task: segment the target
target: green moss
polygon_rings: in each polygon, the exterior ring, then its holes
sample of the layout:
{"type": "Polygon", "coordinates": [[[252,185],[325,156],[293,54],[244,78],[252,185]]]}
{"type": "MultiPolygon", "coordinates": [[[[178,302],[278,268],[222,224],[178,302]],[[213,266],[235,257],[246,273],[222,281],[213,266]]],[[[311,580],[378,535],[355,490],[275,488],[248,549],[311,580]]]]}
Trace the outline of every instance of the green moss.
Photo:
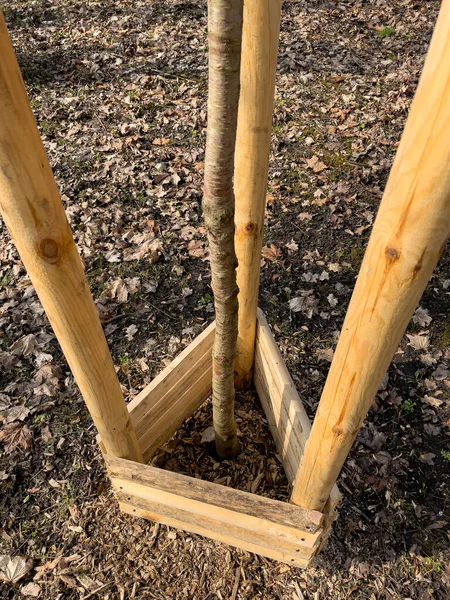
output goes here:
{"type": "Polygon", "coordinates": [[[444,349],[450,346],[450,322],[448,322],[444,324],[442,332],[436,340],[436,344],[439,348],[444,349]]]}

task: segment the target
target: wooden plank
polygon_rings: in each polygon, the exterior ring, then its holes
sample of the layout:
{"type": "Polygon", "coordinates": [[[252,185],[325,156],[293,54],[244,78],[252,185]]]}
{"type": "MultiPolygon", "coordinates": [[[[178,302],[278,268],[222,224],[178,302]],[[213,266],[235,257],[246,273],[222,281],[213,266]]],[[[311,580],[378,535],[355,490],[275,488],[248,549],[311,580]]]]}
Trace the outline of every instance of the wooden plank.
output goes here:
{"type": "Polygon", "coordinates": [[[117,456],[141,460],[138,444],[99,319],[65,213],[63,205],[32,113],[3,17],[0,11],[0,204],[2,215],[54,331],[108,453],[117,456]]]}
{"type": "Polygon", "coordinates": [[[247,541],[263,547],[276,548],[284,553],[305,558],[310,558],[318,547],[321,537],[320,533],[315,535],[316,544],[312,545],[304,543],[299,539],[293,539],[292,533],[303,534],[295,530],[280,531],[275,524],[271,524],[261,519],[241,514],[235,511],[221,508],[184,498],[177,495],[126,482],[122,490],[117,488],[118,480],[114,480],[114,486],[119,502],[127,502],[138,505],[159,515],[177,519],[188,524],[199,525],[213,532],[223,533],[242,541],[247,541]]]}
{"type": "Polygon", "coordinates": [[[278,525],[314,534],[318,532],[323,521],[323,514],[316,511],[306,511],[301,508],[282,502],[259,496],[179,474],[149,466],[106,456],[105,460],[110,475],[113,480],[125,480],[165,492],[174,493],[184,498],[204,503],[206,512],[208,506],[219,507],[226,510],[232,509],[232,513],[241,513],[249,517],[256,517],[278,525]]]}
{"type": "Polygon", "coordinates": [[[302,445],[298,438],[295,428],[292,427],[292,422],[288,419],[286,411],[282,411],[278,406],[277,398],[273,402],[274,394],[268,394],[269,386],[265,377],[258,351],[255,354],[254,383],[259,399],[264,411],[281,460],[283,464],[284,470],[290,483],[293,483],[300,463],[303,452],[302,445]]]}
{"type": "MultiPolygon", "coordinates": [[[[311,427],[310,422],[305,410],[263,313],[259,308],[256,342],[254,382],[259,398],[264,410],[286,474],[289,480],[293,484],[297,475],[311,427]]],[[[340,493],[336,485],[331,492],[330,499],[326,509],[328,528],[334,517],[336,507],[340,499],[340,493]]]]}
{"type": "Polygon", "coordinates": [[[168,394],[164,398],[164,411],[159,419],[153,417],[153,413],[149,413],[139,428],[140,437],[138,439],[144,458],[145,463],[149,461],[156,451],[160,447],[176,432],[183,422],[195,412],[211,394],[212,371],[211,358],[209,354],[207,363],[200,363],[195,382],[183,391],[182,381],[168,394]]]}
{"type": "Polygon", "coordinates": [[[272,0],[265,2],[258,0],[246,0],[244,4],[242,41],[241,80],[236,146],[234,183],[236,200],[235,223],[235,245],[238,264],[237,274],[239,311],[237,354],[235,364],[235,382],[238,387],[247,388],[252,382],[260,266],[266,196],[276,70],[281,8],[281,0],[272,0]]]}
{"type": "Polygon", "coordinates": [[[403,335],[450,234],[450,100],[450,0],[443,1],[422,74],[373,229],[338,342],[293,492],[293,502],[322,510],[403,335]]]}
{"type": "Polygon", "coordinates": [[[287,475],[292,484],[299,466],[308,434],[310,430],[310,423],[294,385],[262,311],[258,309],[258,320],[256,340],[254,383],[264,410],[287,475]]]}
{"type": "MultiPolygon", "coordinates": [[[[175,433],[179,426],[211,395],[211,380],[212,348],[215,330],[215,322],[213,322],[190,344],[128,404],[131,421],[135,429],[140,449],[146,463],[160,446],[175,433]]],[[[100,438],[99,442],[102,447],[102,442],[100,438]]]]}
{"type": "Polygon", "coordinates": [[[202,519],[194,524],[187,515],[187,520],[182,520],[159,512],[160,507],[165,512],[165,507],[161,507],[149,505],[143,505],[137,500],[132,503],[128,502],[120,502],[119,506],[122,511],[131,515],[162,523],[191,533],[198,534],[203,536],[237,548],[283,562],[302,568],[306,568],[310,563],[311,558],[306,559],[297,555],[292,555],[279,551],[275,548],[262,546],[248,541],[244,539],[240,539],[233,537],[229,534],[213,530],[209,523],[209,528],[204,527],[202,519]],[[151,506],[151,510],[146,506],[151,506]]]}

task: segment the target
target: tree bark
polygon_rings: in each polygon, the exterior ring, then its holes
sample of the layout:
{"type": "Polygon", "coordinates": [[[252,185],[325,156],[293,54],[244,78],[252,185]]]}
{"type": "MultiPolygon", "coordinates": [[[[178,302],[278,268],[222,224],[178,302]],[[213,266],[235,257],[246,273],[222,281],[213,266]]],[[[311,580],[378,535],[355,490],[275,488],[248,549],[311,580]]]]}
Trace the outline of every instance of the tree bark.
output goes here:
{"type": "Polygon", "coordinates": [[[234,243],[234,217],[235,205],[233,187],[233,176],[239,92],[243,2],[239,0],[209,0],[208,12],[209,67],[208,123],[205,159],[205,175],[203,208],[207,227],[216,318],[216,331],[213,352],[213,420],[217,453],[223,458],[236,455],[238,448],[234,410],[234,368],[238,323],[238,311],[236,273],[237,262],[234,243]]]}

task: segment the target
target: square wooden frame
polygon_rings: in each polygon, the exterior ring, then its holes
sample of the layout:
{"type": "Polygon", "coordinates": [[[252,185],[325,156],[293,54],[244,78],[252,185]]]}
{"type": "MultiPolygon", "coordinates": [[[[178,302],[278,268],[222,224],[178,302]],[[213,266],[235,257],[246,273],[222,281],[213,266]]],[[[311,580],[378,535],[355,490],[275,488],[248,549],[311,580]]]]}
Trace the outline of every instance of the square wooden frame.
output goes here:
{"type": "MultiPolygon", "coordinates": [[[[121,510],[129,514],[166,524],[300,567],[306,567],[327,538],[339,495],[336,487],[324,513],[313,511],[291,504],[259,496],[128,460],[105,455],[105,460],[121,510]]],[[[145,462],[149,461],[159,447],[173,435],[186,418],[191,416],[211,394],[211,379],[212,349],[215,327],[213,322],[127,406],[145,462]]],[[[310,428],[310,423],[263,313],[258,309],[254,375],[254,383],[288,479],[293,483],[299,467],[310,428]]]]}

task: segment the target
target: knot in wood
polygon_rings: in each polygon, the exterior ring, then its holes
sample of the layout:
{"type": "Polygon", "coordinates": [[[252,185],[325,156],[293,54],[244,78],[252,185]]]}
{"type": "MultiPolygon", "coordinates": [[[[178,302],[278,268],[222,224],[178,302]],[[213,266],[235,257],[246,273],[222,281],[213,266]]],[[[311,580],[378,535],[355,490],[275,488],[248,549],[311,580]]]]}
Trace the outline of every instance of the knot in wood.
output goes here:
{"type": "Polygon", "coordinates": [[[385,254],[388,260],[392,262],[396,261],[400,258],[400,254],[398,250],[396,248],[388,246],[385,251],[385,254]]]}
{"type": "Polygon", "coordinates": [[[59,259],[61,254],[60,248],[58,244],[54,239],[46,237],[40,241],[39,246],[39,253],[43,259],[52,264],[56,263],[59,259]]]}

